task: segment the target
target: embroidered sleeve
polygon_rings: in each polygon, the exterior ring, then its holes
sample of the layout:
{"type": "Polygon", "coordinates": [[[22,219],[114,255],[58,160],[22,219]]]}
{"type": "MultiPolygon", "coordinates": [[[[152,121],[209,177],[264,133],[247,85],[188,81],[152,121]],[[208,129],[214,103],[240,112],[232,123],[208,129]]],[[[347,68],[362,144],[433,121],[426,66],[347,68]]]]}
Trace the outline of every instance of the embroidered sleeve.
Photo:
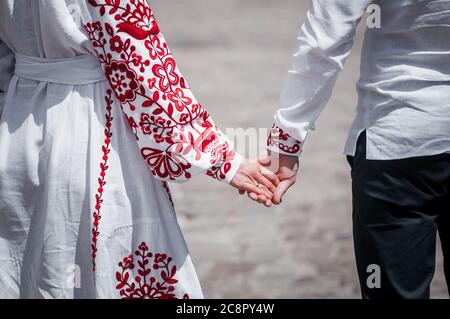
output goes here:
{"type": "Polygon", "coordinates": [[[190,179],[194,175],[202,172],[221,181],[230,182],[239,167],[241,158],[233,149],[231,141],[217,128],[208,112],[197,102],[186,81],[181,74],[155,19],[154,15],[146,0],[87,0],[92,21],[85,23],[85,28],[98,56],[108,80],[136,138],[141,153],[156,177],[168,181],[182,181],[190,179]]]}
{"type": "Polygon", "coordinates": [[[301,154],[302,148],[302,142],[294,138],[287,133],[282,129],[275,124],[274,124],[270,132],[267,143],[267,149],[274,152],[285,155],[298,156],[301,154]]]}

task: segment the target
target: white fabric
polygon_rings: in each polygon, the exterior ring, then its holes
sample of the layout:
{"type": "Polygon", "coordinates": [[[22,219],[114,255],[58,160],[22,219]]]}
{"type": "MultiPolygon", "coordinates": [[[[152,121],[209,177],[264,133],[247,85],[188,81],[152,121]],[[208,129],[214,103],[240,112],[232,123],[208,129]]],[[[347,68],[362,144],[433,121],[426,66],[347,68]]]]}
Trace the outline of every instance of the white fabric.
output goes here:
{"type": "Polygon", "coordinates": [[[118,276],[134,285],[134,297],[158,297],[156,283],[174,287],[174,291],[165,291],[177,297],[203,298],[202,292],[164,182],[154,178],[142,157],[134,136],[120,106],[111,94],[111,115],[106,107],[105,94],[109,88],[93,48],[82,27],[76,26],[68,7],[75,3],[88,20],[88,10],[86,1],[38,0],[22,1],[6,0],[0,2],[0,98],[7,92],[0,124],[0,298],[121,298],[118,276]],[[92,234],[98,194],[101,194],[101,215],[94,270],[91,256],[92,234]],[[135,254],[142,251],[153,254],[145,257],[149,264],[140,265],[141,258],[135,254]],[[111,141],[106,145],[107,118],[111,118],[111,141]],[[12,76],[13,65],[12,52],[16,52],[16,69],[12,76]],[[99,186],[102,172],[106,173],[104,186],[99,186]],[[144,275],[137,272],[144,267],[152,270],[144,275]],[[130,262],[134,264],[134,269],[122,268],[130,262]],[[100,168],[107,155],[107,167],[100,168]],[[159,263],[159,269],[151,267],[159,263]],[[162,265],[167,263],[167,272],[162,265]]]}
{"type": "Polygon", "coordinates": [[[27,79],[43,82],[73,85],[84,85],[107,80],[106,79],[97,57],[91,54],[78,56],[70,58],[52,59],[47,59],[27,56],[17,53],[15,56],[15,62],[14,73],[20,77],[27,79]]]}
{"type": "MultiPolygon", "coordinates": [[[[361,62],[361,77],[357,85],[358,95],[357,115],[350,130],[344,152],[348,155],[354,155],[357,138],[362,130],[367,129],[367,159],[394,159],[437,154],[450,151],[450,65],[449,61],[450,47],[450,1],[432,0],[313,0],[298,38],[298,48],[294,55],[293,65],[281,98],[281,107],[274,120],[278,126],[302,142],[308,133],[315,128],[315,123],[330,97],[339,73],[342,69],[352,47],[356,29],[369,4],[379,5],[381,12],[381,28],[367,28],[365,36],[361,62]]],[[[342,112],[335,108],[333,112],[342,112]]]]}

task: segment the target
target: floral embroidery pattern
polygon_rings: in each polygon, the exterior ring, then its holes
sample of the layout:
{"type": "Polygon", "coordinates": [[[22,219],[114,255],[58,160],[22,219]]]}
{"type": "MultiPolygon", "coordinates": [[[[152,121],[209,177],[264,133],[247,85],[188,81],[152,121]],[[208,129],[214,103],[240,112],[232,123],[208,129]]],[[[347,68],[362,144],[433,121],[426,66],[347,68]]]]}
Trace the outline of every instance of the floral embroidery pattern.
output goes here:
{"type": "Polygon", "coordinates": [[[112,92],[109,88],[107,91],[107,96],[105,96],[106,106],[106,111],[105,120],[106,118],[104,133],[104,143],[102,147],[103,156],[100,165],[100,175],[98,178],[98,187],[97,192],[95,196],[96,201],[95,208],[93,215],[92,235],[91,244],[91,255],[93,267],[93,271],[95,272],[96,266],[97,241],[100,233],[99,230],[99,225],[101,217],[101,211],[103,200],[104,187],[106,184],[106,173],[109,167],[108,164],[108,158],[110,151],[110,147],[112,134],[111,130],[113,117],[112,116],[112,92]]]}
{"type": "MultiPolygon", "coordinates": [[[[120,270],[116,272],[116,276],[117,284],[115,288],[119,290],[120,296],[124,299],[177,299],[175,286],[179,281],[176,279],[177,269],[176,265],[172,265],[173,258],[164,253],[159,253],[153,254],[146,243],[142,242],[134,253],[126,257],[118,263],[120,270]],[[133,276],[133,271],[136,267],[135,263],[137,263],[137,275],[133,276]]],[[[184,294],[182,299],[189,299],[188,294],[184,294]]]]}
{"type": "Polygon", "coordinates": [[[300,153],[302,144],[301,142],[293,138],[287,133],[277,126],[273,125],[268,138],[267,145],[269,147],[275,147],[283,152],[288,154],[297,155],[300,153]]]}
{"type": "Polygon", "coordinates": [[[85,28],[103,67],[107,79],[121,105],[139,145],[143,156],[155,176],[166,181],[189,179],[195,174],[206,170],[208,175],[220,180],[226,180],[236,158],[230,142],[215,126],[209,114],[196,100],[183,77],[180,73],[164,38],[160,31],[152,11],[145,0],[88,0],[89,4],[98,9],[100,19],[86,24],[85,28]]]}
{"type": "Polygon", "coordinates": [[[109,81],[115,89],[116,94],[120,102],[123,103],[134,100],[136,96],[136,92],[139,88],[137,79],[137,75],[132,70],[128,69],[127,64],[123,62],[113,61],[109,64],[105,66],[105,74],[109,81]]]}

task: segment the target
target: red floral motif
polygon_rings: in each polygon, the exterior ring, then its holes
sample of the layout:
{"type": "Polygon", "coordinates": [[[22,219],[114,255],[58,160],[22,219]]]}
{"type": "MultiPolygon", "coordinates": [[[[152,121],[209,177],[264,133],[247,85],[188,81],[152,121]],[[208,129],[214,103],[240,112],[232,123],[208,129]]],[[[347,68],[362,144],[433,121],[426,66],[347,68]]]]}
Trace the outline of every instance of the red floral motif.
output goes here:
{"type": "Polygon", "coordinates": [[[214,149],[212,153],[213,155],[211,161],[211,165],[222,161],[223,165],[214,165],[209,171],[208,169],[207,175],[219,180],[223,180],[231,169],[231,162],[236,155],[234,151],[230,153],[228,150],[229,146],[225,144],[216,144],[214,149]]]}
{"type": "Polygon", "coordinates": [[[139,86],[136,75],[133,70],[129,69],[127,64],[123,62],[117,61],[112,61],[111,63],[105,66],[105,74],[109,82],[116,93],[116,95],[121,103],[125,103],[129,101],[133,101],[135,99],[136,91],[138,90],[139,86]]]}
{"type": "Polygon", "coordinates": [[[168,136],[167,138],[164,137],[166,131],[171,124],[170,119],[168,122],[163,116],[156,116],[145,113],[141,113],[141,116],[139,126],[141,129],[143,134],[148,135],[153,135],[154,139],[156,143],[162,143],[168,140],[168,136]]]}
{"type": "Polygon", "coordinates": [[[111,38],[109,44],[110,42],[110,46],[111,50],[112,50],[119,53],[123,50],[123,43],[120,37],[119,36],[115,36],[111,38]]]}
{"type": "MultiPolygon", "coordinates": [[[[176,265],[172,265],[173,258],[164,253],[159,253],[153,254],[146,243],[142,242],[134,253],[127,256],[118,264],[120,270],[116,272],[117,283],[116,288],[124,299],[177,299],[176,290],[175,285],[179,282],[176,278],[177,273],[177,269],[176,265]],[[137,262],[137,274],[134,275],[133,270],[135,271],[136,264],[137,262]]],[[[188,294],[184,294],[182,299],[189,299],[188,294]]]]}
{"type": "Polygon", "coordinates": [[[216,166],[207,174],[222,180],[225,179],[231,163],[227,158],[234,158],[234,153],[227,138],[217,129],[209,115],[195,99],[184,79],[180,73],[162,34],[160,33],[152,11],[145,0],[89,0],[89,4],[99,9],[99,15],[103,20],[86,23],[85,28],[105,72],[107,78],[136,137],[142,154],[156,177],[166,180],[180,180],[189,179],[193,173],[201,172],[211,162],[216,166]],[[229,149],[222,149],[219,156],[212,153],[216,144],[221,144],[229,149]],[[222,174],[216,174],[218,169],[222,174]],[[212,138],[205,138],[205,134],[212,138]],[[186,159],[192,161],[187,164],[186,159]],[[208,130],[213,130],[214,135],[208,130]]]}
{"type": "Polygon", "coordinates": [[[299,154],[301,150],[302,143],[299,141],[293,138],[276,125],[273,125],[268,138],[267,146],[272,147],[276,147],[282,151],[289,154],[299,154]]]}
{"type": "Polygon", "coordinates": [[[170,52],[167,43],[166,43],[159,37],[155,35],[151,37],[151,42],[150,42],[152,49],[154,49],[156,54],[161,57],[165,57],[170,56],[170,52]]]}
{"type": "Polygon", "coordinates": [[[185,96],[183,90],[178,88],[176,88],[174,93],[168,93],[168,98],[174,103],[177,110],[181,112],[183,111],[186,106],[192,103],[192,99],[188,97],[185,96]]]}
{"type": "Polygon", "coordinates": [[[139,139],[137,133],[137,131],[139,127],[136,123],[132,117],[130,117],[126,116],[128,124],[134,135],[137,140],[139,139]]]}
{"type": "Polygon", "coordinates": [[[180,76],[176,72],[176,63],[174,59],[169,57],[165,60],[163,65],[156,64],[153,68],[153,72],[159,79],[159,87],[164,91],[169,90],[171,86],[177,85],[180,81],[180,76]]]}
{"type": "Polygon", "coordinates": [[[154,168],[152,172],[153,174],[165,179],[175,180],[179,177],[185,175],[183,176],[188,179],[192,176],[187,170],[192,166],[185,159],[176,153],[166,152],[157,149],[147,148],[142,148],[141,152],[144,158],[150,166],[154,168]]]}
{"type": "Polygon", "coordinates": [[[112,92],[109,88],[107,91],[107,96],[105,96],[106,106],[106,111],[105,120],[106,118],[104,133],[104,143],[102,147],[103,156],[100,165],[100,175],[98,179],[98,188],[95,197],[96,200],[95,209],[93,213],[92,238],[91,243],[91,253],[93,268],[94,273],[96,268],[96,262],[97,244],[99,233],[99,225],[101,217],[101,211],[103,199],[104,188],[106,184],[106,173],[109,167],[108,164],[108,158],[110,151],[110,147],[112,134],[111,130],[113,117],[112,116],[112,92]]]}
{"type": "Polygon", "coordinates": [[[137,39],[141,40],[145,39],[152,34],[158,34],[160,31],[154,16],[149,7],[143,2],[139,0],[129,0],[130,3],[125,5],[125,7],[121,6],[121,0],[107,0],[103,3],[100,3],[96,0],[89,0],[90,5],[100,8],[100,13],[103,17],[108,9],[109,10],[108,14],[113,15],[119,10],[122,10],[128,14],[126,15],[115,14],[116,20],[121,21],[117,26],[120,32],[124,32],[137,39]],[[132,7],[133,4],[134,10],[132,7]]]}

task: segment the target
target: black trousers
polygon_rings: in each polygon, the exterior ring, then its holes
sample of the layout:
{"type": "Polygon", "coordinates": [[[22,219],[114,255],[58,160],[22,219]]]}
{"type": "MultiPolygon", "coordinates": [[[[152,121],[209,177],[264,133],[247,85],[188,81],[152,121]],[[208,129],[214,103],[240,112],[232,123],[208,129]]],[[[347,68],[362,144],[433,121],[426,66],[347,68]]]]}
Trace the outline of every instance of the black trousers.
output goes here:
{"type": "Polygon", "coordinates": [[[347,157],[352,170],[353,216],[353,231],[356,260],[363,298],[396,298],[421,299],[430,297],[430,284],[434,274],[437,232],[439,232],[443,250],[445,274],[448,286],[450,279],[450,154],[444,154],[395,160],[366,160],[366,136],[365,132],[359,136],[355,157],[347,157]]]}

